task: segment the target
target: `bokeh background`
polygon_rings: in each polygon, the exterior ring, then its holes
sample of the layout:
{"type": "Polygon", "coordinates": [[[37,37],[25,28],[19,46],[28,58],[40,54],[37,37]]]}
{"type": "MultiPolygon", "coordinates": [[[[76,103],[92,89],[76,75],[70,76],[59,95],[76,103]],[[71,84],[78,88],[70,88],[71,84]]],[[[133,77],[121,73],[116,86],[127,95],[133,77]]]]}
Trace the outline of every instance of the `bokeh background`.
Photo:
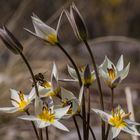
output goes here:
{"type": "MultiPolygon", "coordinates": [[[[115,64],[122,53],[124,55],[125,65],[129,62],[131,62],[131,66],[129,75],[115,91],[115,104],[121,104],[127,112],[125,89],[126,86],[130,87],[132,92],[133,104],[135,115],[135,119],[140,122],[140,108],[139,110],[140,99],[140,57],[140,1],[138,0],[73,0],[77,6],[85,21],[89,32],[89,42],[96,59],[97,65],[100,65],[104,59],[106,54],[115,64]]],[[[67,64],[71,64],[65,57],[63,53],[56,47],[49,46],[36,39],[26,32],[23,28],[27,28],[33,31],[33,28],[31,18],[32,12],[39,16],[42,20],[52,27],[56,27],[59,16],[63,8],[68,8],[72,1],[68,0],[0,0],[0,25],[5,24],[12,33],[20,40],[24,47],[24,53],[31,65],[35,74],[39,72],[45,73],[47,80],[49,80],[53,62],[55,61],[58,66],[61,79],[63,78],[69,77],[67,70],[67,64]]],[[[10,94],[9,89],[11,88],[24,91],[25,93],[29,93],[31,86],[30,75],[25,65],[19,56],[15,55],[8,50],[0,40],[0,106],[10,106],[10,94]]],[[[0,140],[22,140],[34,138],[34,133],[30,124],[27,122],[22,121],[16,118],[16,117],[24,113],[8,114],[0,113],[0,140]]],[[[67,18],[64,15],[59,32],[60,39],[63,45],[75,60],[78,66],[81,66],[91,62],[86,49],[82,43],[76,39],[67,18]]],[[[57,139],[62,140],[66,138],[70,140],[78,138],[75,132],[74,124],[64,121],[71,131],[70,133],[65,133],[54,128],[49,129],[51,140],[57,139]]],[[[92,87],[92,107],[97,108],[99,107],[99,98],[96,83],[92,87]]],[[[109,109],[110,91],[102,81],[102,86],[104,90],[104,94],[106,109],[109,109]]],[[[91,124],[96,132],[97,137],[99,134],[99,120],[93,112],[92,117],[91,124]]],[[[79,86],[75,84],[68,84],[60,83],[65,87],[72,90],[73,92],[77,92],[79,86]]],[[[130,135],[122,133],[118,138],[118,140],[129,140],[131,139],[130,135]]],[[[78,120],[79,124],[80,120],[78,120]]]]}

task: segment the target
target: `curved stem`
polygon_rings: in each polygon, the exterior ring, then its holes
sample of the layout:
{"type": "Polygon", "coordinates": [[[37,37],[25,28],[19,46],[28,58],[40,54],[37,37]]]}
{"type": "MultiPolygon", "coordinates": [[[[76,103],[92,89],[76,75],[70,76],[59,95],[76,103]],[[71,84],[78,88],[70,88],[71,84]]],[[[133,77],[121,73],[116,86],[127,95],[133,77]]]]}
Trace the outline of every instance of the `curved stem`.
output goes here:
{"type": "MultiPolygon", "coordinates": [[[[92,135],[93,139],[94,140],[96,140],[95,134],[94,133],[90,125],[89,124],[89,129],[92,135]]],[[[81,114],[78,114],[78,115],[87,125],[87,121],[83,118],[81,114]]]]}
{"type": "Polygon", "coordinates": [[[39,94],[37,84],[32,70],[31,67],[26,58],[23,54],[24,53],[20,52],[20,55],[25,63],[30,73],[34,83],[36,92],[36,94],[39,98],[39,94]]]}
{"type": "Polygon", "coordinates": [[[95,61],[95,59],[89,45],[87,41],[84,41],[85,44],[90,55],[92,62],[92,63],[94,67],[96,77],[98,85],[98,87],[100,95],[100,102],[102,110],[104,111],[104,107],[103,96],[101,85],[99,75],[95,61]]]}
{"type": "MultiPolygon", "coordinates": [[[[40,140],[39,137],[36,127],[33,121],[31,121],[35,134],[37,138],[37,140],[40,140]]],[[[28,110],[24,111],[28,114],[26,115],[30,115],[30,114],[28,110]]]]}
{"type": "MultiPolygon", "coordinates": [[[[95,73],[97,81],[98,85],[97,83],[99,91],[100,95],[99,93],[100,97],[100,102],[101,108],[104,112],[104,106],[103,95],[101,85],[98,71],[96,65],[94,56],[87,41],[85,40],[82,41],[84,42],[87,49],[91,58],[93,66],[94,66],[95,73]]],[[[104,140],[105,136],[105,123],[106,122],[102,121],[102,140],[104,140]]]]}
{"type": "Polygon", "coordinates": [[[76,120],[75,116],[73,116],[73,120],[75,124],[75,126],[77,130],[77,135],[78,133],[79,140],[82,140],[79,128],[76,120]]]}
{"type": "MultiPolygon", "coordinates": [[[[80,88],[82,86],[82,82],[80,74],[78,69],[73,59],[72,58],[67,52],[61,45],[60,43],[55,44],[61,49],[64,54],[65,54],[72,64],[76,72],[79,82],[80,88]]],[[[86,119],[85,105],[85,97],[83,93],[82,104],[82,109],[83,117],[86,119]]],[[[84,121],[83,122],[83,134],[84,140],[86,140],[86,125],[84,121]]]]}
{"type": "Polygon", "coordinates": [[[82,86],[82,82],[80,74],[78,69],[73,59],[72,58],[67,52],[61,45],[60,43],[55,44],[61,49],[64,54],[65,54],[72,64],[76,72],[79,82],[80,88],[82,86]]]}

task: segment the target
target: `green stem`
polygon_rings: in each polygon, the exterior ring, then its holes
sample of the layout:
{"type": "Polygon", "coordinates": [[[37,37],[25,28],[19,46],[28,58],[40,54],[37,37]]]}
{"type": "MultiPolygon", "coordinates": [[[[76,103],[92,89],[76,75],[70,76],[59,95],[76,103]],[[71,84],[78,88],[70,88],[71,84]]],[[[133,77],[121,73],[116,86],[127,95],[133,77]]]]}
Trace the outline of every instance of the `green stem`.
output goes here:
{"type": "Polygon", "coordinates": [[[77,117],[73,116],[73,121],[74,121],[77,132],[79,139],[80,140],[82,140],[79,128],[77,123],[76,118],[77,117]]]}
{"type": "Polygon", "coordinates": [[[33,80],[36,92],[36,94],[39,98],[39,94],[37,84],[32,70],[31,67],[26,58],[22,52],[20,52],[20,55],[25,63],[30,73],[33,80]]]}
{"type": "Polygon", "coordinates": [[[46,132],[46,140],[49,140],[48,128],[48,127],[45,128],[46,132]]]}
{"type": "MultiPolygon", "coordinates": [[[[99,76],[95,61],[95,59],[89,45],[87,41],[85,40],[82,41],[84,42],[87,49],[90,55],[92,62],[92,63],[94,67],[95,73],[97,81],[98,85],[97,83],[99,91],[100,95],[99,93],[100,97],[100,102],[101,108],[104,112],[104,106],[103,95],[101,85],[99,76]]],[[[102,121],[102,140],[106,139],[105,138],[105,123],[106,122],[102,121]]]]}
{"type": "Polygon", "coordinates": [[[89,139],[89,133],[90,119],[90,106],[91,108],[90,101],[90,96],[89,87],[87,87],[87,91],[88,99],[88,104],[87,117],[87,132],[86,130],[87,134],[87,140],[89,139]]]}
{"type": "MultiPolygon", "coordinates": [[[[33,121],[31,121],[31,123],[33,127],[35,134],[37,138],[37,140],[40,140],[39,137],[36,127],[33,121]]],[[[26,115],[30,115],[30,114],[28,110],[24,111],[28,114],[26,115]]]]}
{"type": "MultiPolygon", "coordinates": [[[[76,72],[79,82],[80,88],[82,86],[82,82],[80,74],[78,69],[73,59],[72,58],[67,52],[61,45],[60,43],[55,44],[61,49],[64,54],[65,54],[72,64],[76,72]]],[[[86,119],[85,106],[85,98],[83,93],[82,104],[82,113],[84,118],[86,119]]],[[[86,125],[84,121],[83,122],[83,134],[84,140],[86,140],[86,125]]]]}
{"type": "MultiPolygon", "coordinates": [[[[95,134],[94,133],[90,125],[89,124],[89,129],[92,135],[93,139],[94,140],[96,140],[95,134]]],[[[87,125],[87,121],[83,118],[81,114],[78,114],[78,115],[87,125]]]]}

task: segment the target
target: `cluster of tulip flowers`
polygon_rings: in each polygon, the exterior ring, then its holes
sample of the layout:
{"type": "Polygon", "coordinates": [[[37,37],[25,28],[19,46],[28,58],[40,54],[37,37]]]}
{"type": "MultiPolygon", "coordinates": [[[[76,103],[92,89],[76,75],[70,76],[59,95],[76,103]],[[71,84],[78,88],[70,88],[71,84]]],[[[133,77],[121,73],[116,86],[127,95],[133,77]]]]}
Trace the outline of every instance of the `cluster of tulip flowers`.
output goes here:
{"type": "Polygon", "coordinates": [[[43,133],[42,129],[45,128],[46,135],[46,139],[49,140],[48,127],[52,125],[57,128],[66,131],[70,130],[59,121],[65,119],[73,118],[77,132],[79,140],[87,140],[90,138],[89,135],[91,133],[93,140],[97,139],[92,128],[90,124],[91,116],[91,111],[97,114],[97,116],[101,118],[101,140],[108,140],[110,135],[112,139],[116,138],[119,134],[121,130],[132,135],[140,136],[140,134],[137,130],[135,126],[140,125],[140,123],[135,122],[128,119],[131,113],[127,113],[122,109],[120,105],[114,108],[114,90],[127,76],[129,71],[130,63],[124,68],[123,55],[121,55],[116,66],[106,56],[102,64],[97,66],[92,52],[87,40],[88,36],[87,28],[81,15],[73,2],[70,7],[70,13],[68,10],[64,9],[61,14],[58,23],[56,30],[52,28],[47,25],[42,21],[33,13],[32,20],[35,31],[34,33],[27,29],[24,29],[37,38],[52,46],[56,46],[59,47],[69,60],[72,66],[69,65],[67,66],[71,79],[63,79],[59,78],[58,73],[58,68],[54,62],[53,65],[50,82],[44,78],[43,74],[41,73],[34,75],[31,67],[28,61],[23,53],[23,47],[21,44],[9,30],[4,25],[0,30],[0,37],[5,44],[7,48],[11,50],[15,54],[21,56],[27,67],[31,75],[32,79],[32,88],[29,94],[25,95],[23,91],[18,91],[11,88],[11,102],[14,107],[6,107],[0,108],[0,111],[7,113],[24,112],[27,114],[17,118],[31,122],[36,135],[37,140],[43,140],[43,133]],[[76,65],[73,59],[61,44],[58,36],[58,32],[62,18],[62,16],[65,14],[69,21],[77,38],[82,41],[85,45],[91,59],[92,65],[87,64],[87,65],[80,68],[76,65]],[[111,110],[105,113],[103,94],[100,79],[103,79],[106,85],[110,88],[111,94],[111,110]],[[95,80],[97,83],[100,102],[100,109],[96,109],[91,107],[90,96],[90,87],[94,84],[95,80]],[[59,81],[68,83],[72,82],[79,83],[80,88],[78,93],[74,93],[62,87],[61,86],[59,81]],[[78,123],[77,118],[82,120],[83,124],[83,128],[82,135],[78,123]],[[32,105],[34,108],[34,112],[31,113],[31,109],[32,105]],[[88,100],[86,103],[86,98],[88,100]]]}

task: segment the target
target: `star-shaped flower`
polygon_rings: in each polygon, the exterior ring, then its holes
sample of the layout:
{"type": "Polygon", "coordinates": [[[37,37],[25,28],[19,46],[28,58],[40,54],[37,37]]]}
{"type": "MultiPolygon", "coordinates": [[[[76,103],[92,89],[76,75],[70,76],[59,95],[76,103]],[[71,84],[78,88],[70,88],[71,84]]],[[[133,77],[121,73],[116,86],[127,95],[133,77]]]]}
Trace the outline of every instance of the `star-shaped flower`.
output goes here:
{"type": "Polygon", "coordinates": [[[103,120],[112,126],[111,129],[113,135],[112,139],[118,136],[121,130],[127,133],[134,135],[140,136],[140,133],[137,131],[136,126],[136,125],[140,125],[140,123],[135,122],[128,119],[127,119],[131,114],[132,113],[128,113],[126,114],[123,109],[119,106],[118,106],[112,114],[109,114],[101,110],[95,109],[91,109],[100,116],[102,120],[103,120]]]}
{"type": "Polygon", "coordinates": [[[18,117],[18,118],[29,121],[34,121],[36,125],[37,128],[42,128],[47,127],[51,125],[52,125],[57,128],[65,131],[69,131],[63,124],[58,121],[66,114],[70,107],[71,106],[67,106],[62,108],[54,109],[53,101],[51,97],[48,97],[48,101],[47,102],[43,102],[40,98],[36,97],[35,110],[35,116],[31,115],[25,115],[18,117]]]}
{"type": "Polygon", "coordinates": [[[100,71],[99,69],[100,74],[104,80],[107,85],[111,88],[115,88],[121,81],[127,77],[129,71],[130,63],[128,63],[128,64],[124,69],[123,55],[121,55],[118,61],[116,67],[106,56],[104,61],[103,63],[100,67],[100,71]]]}
{"type": "MultiPolygon", "coordinates": [[[[79,72],[81,77],[82,83],[86,86],[90,86],[96,79],[95,72],[93,69],[91,72],[91,69],[89,65],[85,66],[84,66],[80,68],[79,67],[79,72]]],[[[68,82],[72,81],[73,82],[78,82],[78,79],[75,69],[68,65],[68,71],[69,73],[72,78],[73,79],[62,79],[59,81],[64,81],[68,82]]]]}
{"type": "Polygon", "coordinates": [[[30,91],[29,95],[23,95],[25,94],[21,91],[17,91],[13,89],[11,89],[11,102],[13,106],[14,107],[4,107],[0,108],[0,111],[7,113],[13,113],[19,111],[24,111],[26,110],[28,106],[31,102],[33,99],[33,93],[31,92],[30,91]]]}

